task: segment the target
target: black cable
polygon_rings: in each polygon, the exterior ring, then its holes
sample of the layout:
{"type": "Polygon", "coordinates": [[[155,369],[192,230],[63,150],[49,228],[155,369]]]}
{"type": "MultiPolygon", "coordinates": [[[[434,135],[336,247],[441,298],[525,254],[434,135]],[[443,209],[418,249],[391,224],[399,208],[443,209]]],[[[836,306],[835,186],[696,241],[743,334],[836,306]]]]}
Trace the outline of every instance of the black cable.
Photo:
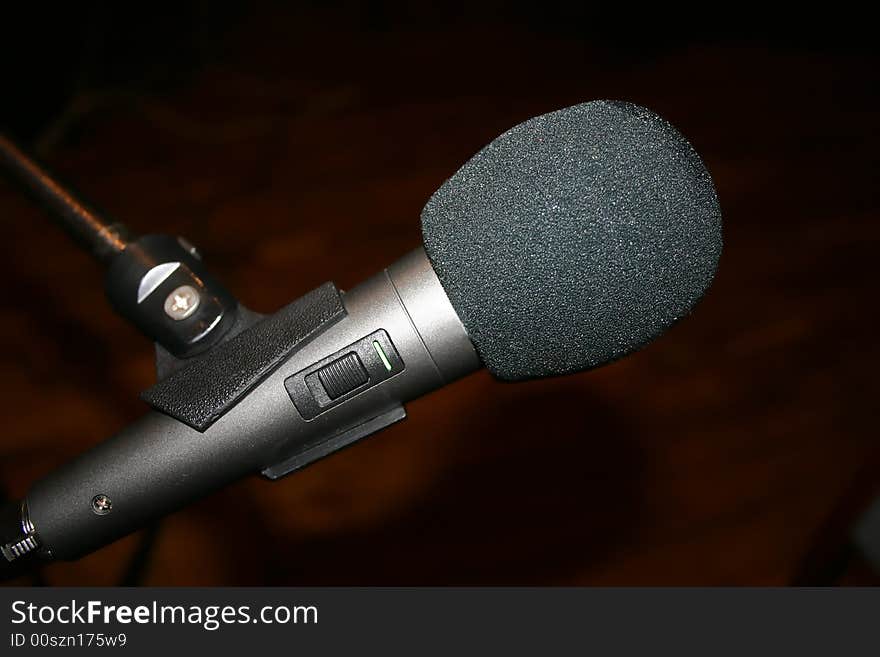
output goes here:
{"type": "Polygon", "coordinates": [[[125,587],[138,586],[142,585],[145,576],[148,569],[153,550],[158,537],[161,523],[157,521],[145,528],[143,535],[140,542],[131,558],[127,567],[118,585],[125,587]]]}

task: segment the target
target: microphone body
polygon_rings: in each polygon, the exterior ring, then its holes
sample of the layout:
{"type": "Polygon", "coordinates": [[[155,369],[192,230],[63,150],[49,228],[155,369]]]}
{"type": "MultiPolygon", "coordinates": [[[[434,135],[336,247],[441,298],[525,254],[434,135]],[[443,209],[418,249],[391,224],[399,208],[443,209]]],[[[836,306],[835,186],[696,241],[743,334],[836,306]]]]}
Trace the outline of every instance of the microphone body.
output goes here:
{"type": "Polygon", "coordinates": [[[330,283],[182,365],[168,360],[170,370],[144,397],[155,409],[114,437],[35,484],[19,508],[0,510],[10,522],[0,526],[0,563],[7,567],[35,556],[72,560],[241,477],[257,471],[276,479],[405,417],[403,404],[486,365],[497,378],[511,381],[583,371],[609,363],[648,344],[691,311],[712,282],[722,249],[721,216],[712,179],[692,146],[669,123],[647,109],[626,103],[596,101],[545,114],[515,126],[485,147],[439,188],[422,211],[423,246],[344,295],[330,283]]]}
{"type": "Polygon", "coordinates": [[[74,559],[255,471],[274,480],[405,417],[403,404],[479,368],[482,364],[423,251],[420,247],[342,296],[346,315],[298,347],[292,355],[203,432],[164,413],[153,410],[117,434],[34,484],[22,505],[21,529],[1,538],[6,546],[29,539],[43,558],[74,559]]]}

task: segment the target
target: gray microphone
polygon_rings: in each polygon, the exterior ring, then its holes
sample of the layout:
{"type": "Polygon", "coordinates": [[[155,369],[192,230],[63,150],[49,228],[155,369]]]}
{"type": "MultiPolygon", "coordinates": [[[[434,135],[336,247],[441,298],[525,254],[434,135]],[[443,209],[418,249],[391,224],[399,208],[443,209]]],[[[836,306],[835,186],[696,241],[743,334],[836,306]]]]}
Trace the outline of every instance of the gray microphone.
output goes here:
{"type": "Polygon", "coordinates": [[[36,559],[75,559],[235,480],[256,472],[276,480],[406,417],[403,404],[485,366],[499,379],[513,381],[583,371],[609,363],[646,345],[691,311],[711,284],[722,249],[721,215],[711,177],[693,148],[675,128],[648,109],[622,102],[594,101],[532,118],[500,135],[451,176],[429,200],[421,215],[424,245],[345,294],[329,282],[187,363],[167,370],[156,385],[141,396],[153,409],[121,432],[34,484],[22,502],[4,509],[0,521],[0,564],[8,575],[36,559]]]}

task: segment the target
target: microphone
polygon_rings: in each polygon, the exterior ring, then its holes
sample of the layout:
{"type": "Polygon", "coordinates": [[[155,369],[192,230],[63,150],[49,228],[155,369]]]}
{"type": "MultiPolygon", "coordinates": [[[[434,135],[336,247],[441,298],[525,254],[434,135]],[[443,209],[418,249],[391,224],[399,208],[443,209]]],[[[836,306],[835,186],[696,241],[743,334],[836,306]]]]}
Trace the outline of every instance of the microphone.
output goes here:
{"type": "Polygon", "coordinates": [[[7,576],[36,560],[77,558],[254,471],[276,480],[406,417],[403,404],[485,366],[499,379],[513,381],[590,370],[639,349],[689,313],[711,284],[722,248],[721,216],[712,180],[696,152],[674,127],[645,108],[622,102],[594,101],[532,118],[497,137],[440,186],[422,211],[423,245],[345,294],[329,282],[204,353],[168,367],[156,385],[141,396],[154,409],[111,438],[34,484],[23,501],[0,512],[0,567],[7,576]]]}
{"type": "Polygon", "coordinates": [[[422,211],[424,245],[440,280],[485,365],[498,378],[511,381],[576,372],[602,366],[644,346],[689,312],[711,284],[722,248],[721,215],[711,177],[694,149],[674,127],[651,111],[630,103],[599,101],[579,105],[530,119],[496,138],[441,186],[422,211]]]}

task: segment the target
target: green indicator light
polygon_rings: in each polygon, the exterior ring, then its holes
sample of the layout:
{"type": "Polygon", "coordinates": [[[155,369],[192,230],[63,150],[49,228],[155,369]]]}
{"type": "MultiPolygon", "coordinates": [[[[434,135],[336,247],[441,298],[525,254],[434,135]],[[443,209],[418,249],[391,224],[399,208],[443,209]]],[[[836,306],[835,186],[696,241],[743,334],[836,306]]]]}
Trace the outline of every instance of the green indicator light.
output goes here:
{"type": "Polygon", "coordinates": [[[374,340],[372,343],[377,353],[388,371],[392,371],[392,365],[389,360],[387,356],[380,343],[374,340]]]}

